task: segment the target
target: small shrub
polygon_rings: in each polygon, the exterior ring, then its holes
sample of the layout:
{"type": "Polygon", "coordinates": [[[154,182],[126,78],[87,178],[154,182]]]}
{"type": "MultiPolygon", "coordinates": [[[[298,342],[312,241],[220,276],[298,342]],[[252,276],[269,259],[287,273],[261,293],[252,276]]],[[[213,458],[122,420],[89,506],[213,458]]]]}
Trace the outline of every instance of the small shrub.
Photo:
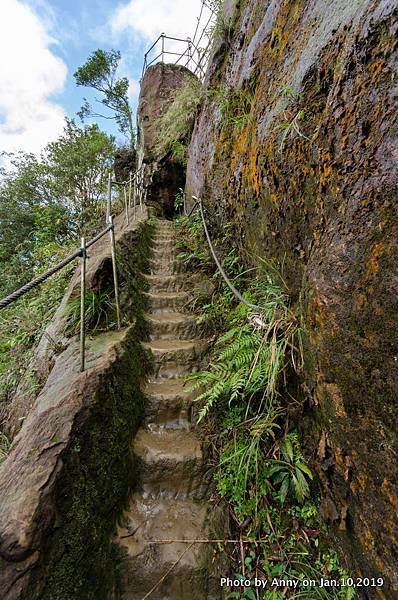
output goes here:
{"type": "Polygon", "coordinates": [[[222,84],[212,91],[213,96],[221,114],[223,128],[234,128],[238,129],[247,125],[254,105],[254,93],[249,89],[242,89],[236,90],[222,84]]]}
{"type": "Polygon", "coordinates": [[[156,152],[160,157],[170,153],[176,161],[185,165],[187,160],[187,150],[198,108],[201,101],[201,84],[199,80],[192,76],[185,84],[174,96],[169,107],[160,119],[158,141],[156,148],[156,152]]]}
{"type": "MultiPolygon", "coordinates": [[[[88,289],[85,296],[85,319],[86,329],[94,332],[100,327],[107,329],[110,327],[108,312],[114,308],[113,301],[107,292],[103,292],[98,294],[88,289]]],[[[66,310],[67,320],[65,331],[65,335],[74,335],[78,333],[80,328],[80,297],[76,297],[70,302],[66,310]]]]}

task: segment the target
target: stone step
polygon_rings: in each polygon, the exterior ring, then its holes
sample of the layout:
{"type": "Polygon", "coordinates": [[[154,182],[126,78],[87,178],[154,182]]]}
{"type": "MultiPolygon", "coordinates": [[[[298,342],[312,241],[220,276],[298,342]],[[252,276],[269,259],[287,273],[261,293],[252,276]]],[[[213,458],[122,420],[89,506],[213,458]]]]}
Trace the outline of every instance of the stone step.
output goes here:
{"type": "Polygon", "coordinates": [[[152,275],[169,275],[181,273],[184,269],[184,264],[180,261],[169,257],[167,258],[162,258],[162,260],[155,258],[149,259],[149,264],[150,270],[152,275]]]}
{"type": "Polygon", "coordinates": [[[141,485],[143,497],[188,498],[200,499],[206,496],[209,488],[209,480],[204,471],[203,455],[200,441],[192,431],[180,430],[169,430],[160,428],[156,430],[140,429],[135,437],[133,445],[133,452],[142,460],[141,485]]]}
{"type": "Polygon", "coordinates": [[[162,275],[142,274],[143,276],[148,282],[150,286],[150,293],[154,294],[158,292],[177,292],[184,291],[188,288],[190,283],[190,279],[184,274],[166,275],[162,275]]]}
{"type": "Polygon", "coordinates": [[[148,425],[153,424],[159,427],[174,429],[181,428],[190,428],[192,421],[192,405],[196,392],[187,392],[187,387],[182,379],[166,379],[162,378],[149,381],[144,390],[145,395],[147,400],[146,405],[146,421],[148,425]]]}
{"type": "Polygon", "coordinates": [[[168,311],[173,310],[177,310],[178,311],[184,308],[184,307],[188,302],[190,298],[190,294],[185,291],[183,292],[162,292],[154,293],[148,292],[144,293],[149,300],[151,308],[157,311],[164,310],[168,311]]]}
{"type": "Polygon", "coordinates": [[[144,347],[150,350],[154,359],[154,368],[152,374],[156,377],[160,378],[164,377],[169,378],[181,377],[189,372],[196,372],[199,368],[201,360],[207,349],[207,341],[202,339],[190,340],[178,340],[158,339],[153,341],[143,344],[144,347]]]}
{"type": "Polygon", "coordinates": [[[206,544],[196,544],[176,542],[163,544],[157,544],[153,541],[211,539],[215,537],[213,531],[221,529],[222,515],[220,510],[210,509],[208,503],[162,499],[151,499],[133,496],[125,516],[124,526],[119,528],[115,542],[124,549],[126,556],[124,562],[122,588],[126,591],[123,600],[141,600],[162,579],[160,584],[150,595],[150,600],[220,600],[222,596],[215,570],[211,563],[212,554],[206,544]],[[169,575],[163,578],[170,571],[169,575]]]}
{"type": "Polygon", "coordinates": [[[158,234],[151,237],[152,245],[152,251],[156,248],[160,250],[164,248],[165,249],[173,250],[176,246],[176,239],[174,235],[168,234],[158,234]]]}
{"type": "Polygon", "coordinates": [[[151,340],[160,339],[173,339],[178,338],[182,340],[189,340],[200,336],[202,326],[198,325],[196,316],[177,312],[171,312],[162,311],[158,312],[146,313],[145,318],[151,330],[150,337],[151,340]]]}

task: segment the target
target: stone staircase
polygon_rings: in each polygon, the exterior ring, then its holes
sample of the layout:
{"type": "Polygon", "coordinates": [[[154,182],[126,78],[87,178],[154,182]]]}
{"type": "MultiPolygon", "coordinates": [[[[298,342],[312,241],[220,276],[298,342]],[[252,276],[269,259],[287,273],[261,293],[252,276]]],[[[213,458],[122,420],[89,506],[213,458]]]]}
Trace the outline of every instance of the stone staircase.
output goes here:
{"type": "Polygon", "coordinates": [[[184,390],[183,376],[198,368],[206,348],[206,342],[202,339],[194,316],[183,311],[189,297],[190,279],[188,273],[182,273],[179,262],[175,259],[175,234],[173,224],[168,221],[158,221],[157,231],[153,241],[153,255],[150,274],[146,276],[150,286],[148,294],[152,311],[147,316],[151,333],[149,342],[145,344],[154,357],[154,370],[145,389],[147,401],[145,423],[134,440],[133,451],[142,461],[141,489],[132,496],[125,514],[124,525],[118,532],[118,544],[124,548],[126,556],[123,566],[123,599],[143,600],[159,581],[158,586],[147,596],[152,600],[211,600],[223,597],[212,559],[214,546],[190,541],[210,539],[224,531],[225,516],[209,505],[210,481],[203,444],[195,431],[192,415],[193,394],[184,390]]]}

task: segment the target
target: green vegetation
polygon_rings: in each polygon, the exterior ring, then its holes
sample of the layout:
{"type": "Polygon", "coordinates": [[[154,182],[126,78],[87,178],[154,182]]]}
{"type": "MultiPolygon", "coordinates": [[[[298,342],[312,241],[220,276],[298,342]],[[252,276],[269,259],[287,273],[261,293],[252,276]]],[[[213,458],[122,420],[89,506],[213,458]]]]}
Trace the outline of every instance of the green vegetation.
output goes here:
{"type": "Polygon", "coordinates": [[[240,129],[247,125],[254,103],[254,93],[249,89],[242,89],[236,90],[223,84],[221,84],[211,92],[220,111],[222,120],[222,127],[226,129],[240,129]]]}
{"type": "Polygon", "coordinates": [[[173,159],[183,165],[187,164],[187,151],[190,140],[195,119],[201,100],[201,82],[192,76],[185,84],[175,95],[169,107],[160,120],[158,142],[156,150],[159,156],[170,153],[173,159]]]}
{"type": "Polygon", "coordinates": [[[208,34],[213,43],[226,44],[227,48],[231,44],[233,31],[233,19],[226,16],[223,7],[224,3],[223,0],[212,0],[208,3],[216,15],[214,23],[209,29],[208,34]]]}
{"type": "MultiPolygon", "coordinates": [[[[108,313],[115,310],[113,297],[107,292],[97,293],[91,290],[87,290],[85,297],[85,318],[86,330],[94,332],[101,328],[107,330],[116,323],[109,323],[108,313]]],[[[69,302],[66,310],[67,316],[67,320],[65,330],[65,335],[73,335],[79,333],[80,323],[80,296],[69,302]]]]}
{"type": "MultiPolygon", "coordinates": [[[[80,128],[72,121],[67,120],[64,131],[60,138],[46,147],[39,158],[29,154],[8,155],[8,166],[2,169],[0,187],[0,266],[3,277],[0,282],[0,298],[5,296],[56,264],[80,246],[79,235],[90,237],[102,227],[104,211],[103,195],[106,189],[106,180],[113,162],[114,142],[95,125],[80,128]]],[[[7,405],[14,390],[22,378],[27,378],[28,367],[36,345],[59,304],[75,264],[68,267],[0,313],[0,423],[6,418],[7,405]]],[[[56,347],[59,341],[51,340],[56,347]]]]}
{"type": "Polygon", "coordinates": [[[135,143],[135,130],[133,124],[133,113],[129,102],[128,95],[129,81],[125,76],[117,79],[116,74],[121,58],[121,52],[114,50],[106,51],[98,49],[90,55],[85,64],[78,68],[74,75],[75,79],[77,85],[91,88],[101,93],[103,98],[98,102],[111,111],[112,114],[103,115],[95,112],[88,101],[84,98],[84,104],[79,113],[78,113],[82,120],[89,117],[100,117],[108,119],[114,119],[119,127],[119,131],[128,136],[130,147],[134,149],[135,143]]]}
{"type": "Polygon", "coordinates": [[[305,109],[296,110],[295,106],[300,99],[300,95],[296,93],[291,87],[286,87],[282,90],[282,94],[285,100],[285,105],[282,110],[282,114],[276,129],[282,132],[280,138],[278,148],[278,153],[282,156],[285,144],[288,139],[293,139],[296,135],[310,142],[312,140],[302,132],[300,128],[300,122],[305,121],[305,109]]]}
{"type": "MultiPolygon", "coordinates": [[[[216,272],[212,274],[211,297],[193,300],[199,318],[216,336],[207,370],[189,375],[187,385],[199,389],[198,404],[198,419],[203,421],[212,444],[215,469],[214,476],[219,496],[229,505],[236,537],[243,542],[233,548],[232,563],[238,578],[286,578],[318,580],[322,578],[339,579],[346,575],[338,562],[336,554],[329,549],[319,515],[315,481],[301,449],[297,427],[290,415],[299,403],[294,399],[295,377],[302,367],[302,334],[294,309],[290,305],[288,291],[278,265],[271,262],[264,263],[254,271],[245,271],[233,247],[233,233],[228,226],[218,242],[218,252],[230,277],[249,302],[262,307],[259,315],[237,301],[216,272]]],[[[200,220],[196,217],[191,219],[180,218],[178,222],[182,244],[180,259],[210,275],[213,263],[205,251],[206,245],[200,220]]],[[[338,598],[348,600],[355,597],[354,591],[349,587],[327,588],[300,586],[298,590],[266,591],[262,599],[277,600],[284,598],[338,598]]],[[[254,592],[243,587],[234,591],[227,598],[252,598],[254,592]]]]}
{"type": "Polygon", "coordinates": [[[9,439],[2,433],[0,433],[0,464],[4,461],[7,456],[9,451],[10,445],[9,439]]]}

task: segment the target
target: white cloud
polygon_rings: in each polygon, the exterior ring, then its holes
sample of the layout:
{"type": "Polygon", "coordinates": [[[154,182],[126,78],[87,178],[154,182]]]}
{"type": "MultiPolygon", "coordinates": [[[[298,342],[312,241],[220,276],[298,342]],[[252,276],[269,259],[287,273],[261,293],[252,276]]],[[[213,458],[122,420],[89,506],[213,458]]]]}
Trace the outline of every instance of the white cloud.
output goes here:
{"type": "MultiPolygon", "coordinates": [[[[153,3],[143,0],[131,0],[126,4],[119,6],[111,20],[111,29],[113,37],[117,36],[124,32],[131,33],[132,37],[137,36],[150,46],[161,33],[184,40],[190,38],[203,49],[208,44],[208,38],[202,33],[209,21],[211,13],[207,7],[202,5],[202,0],[157,0],[153,3]]],[[[174,62],[178,57],[171,54],[167,55],[167,52],[182,53],[187,51],[187,42],[179,42],[166,39],[164,43],[166,52],[165,58],[166,62],[174,62]]],[[[159,61],[162,48],[162,44],[160,40],[157,45],[152,49],[148,56],[148,63],[159,61]]],[[[190,62],[187,66],[194,70],[196,63],[190,62]]],[[[199,61],[199,57],[194,51],[194,60],[199,61]]],[[[187,64],[184,57],[180,64],[187,64]]]]}
{"type": "Polygon", "coordinates": [[[22,150],[37,153],[47,142],[56,138],[62,132],[65,114],[63,108],[51,100],[51,96],[62,91],[66,80],[67,70],[65,63],[52,52],[51,47],[55,42],[48,33],[43,23],[28,5],[18,0],[1,0],[0,15],[0,54],[3,58],[0,62],[0,150],[11,151],[22,150]]]}
{"type": "Polygon", "coordinates": [[[130,28],[150,39],[155,39],[162,31],[168,35],[185,38],[193,35],[196,24],[196,18],[199,14],[201,6],[201,0],[159,0],[155,2],[150,2],[147,0],[131,0],[128,4],[119,7],[112,21],[112,29],[117,32],[130,28]]]}
{"type": "Polygon", "coordinates": [[[139,96],[140,90],[140,84],[137,80],[130,78],[129,80],[129,84],[128,95],[130,99],[132,102],[136,102],[139,96]]]}

